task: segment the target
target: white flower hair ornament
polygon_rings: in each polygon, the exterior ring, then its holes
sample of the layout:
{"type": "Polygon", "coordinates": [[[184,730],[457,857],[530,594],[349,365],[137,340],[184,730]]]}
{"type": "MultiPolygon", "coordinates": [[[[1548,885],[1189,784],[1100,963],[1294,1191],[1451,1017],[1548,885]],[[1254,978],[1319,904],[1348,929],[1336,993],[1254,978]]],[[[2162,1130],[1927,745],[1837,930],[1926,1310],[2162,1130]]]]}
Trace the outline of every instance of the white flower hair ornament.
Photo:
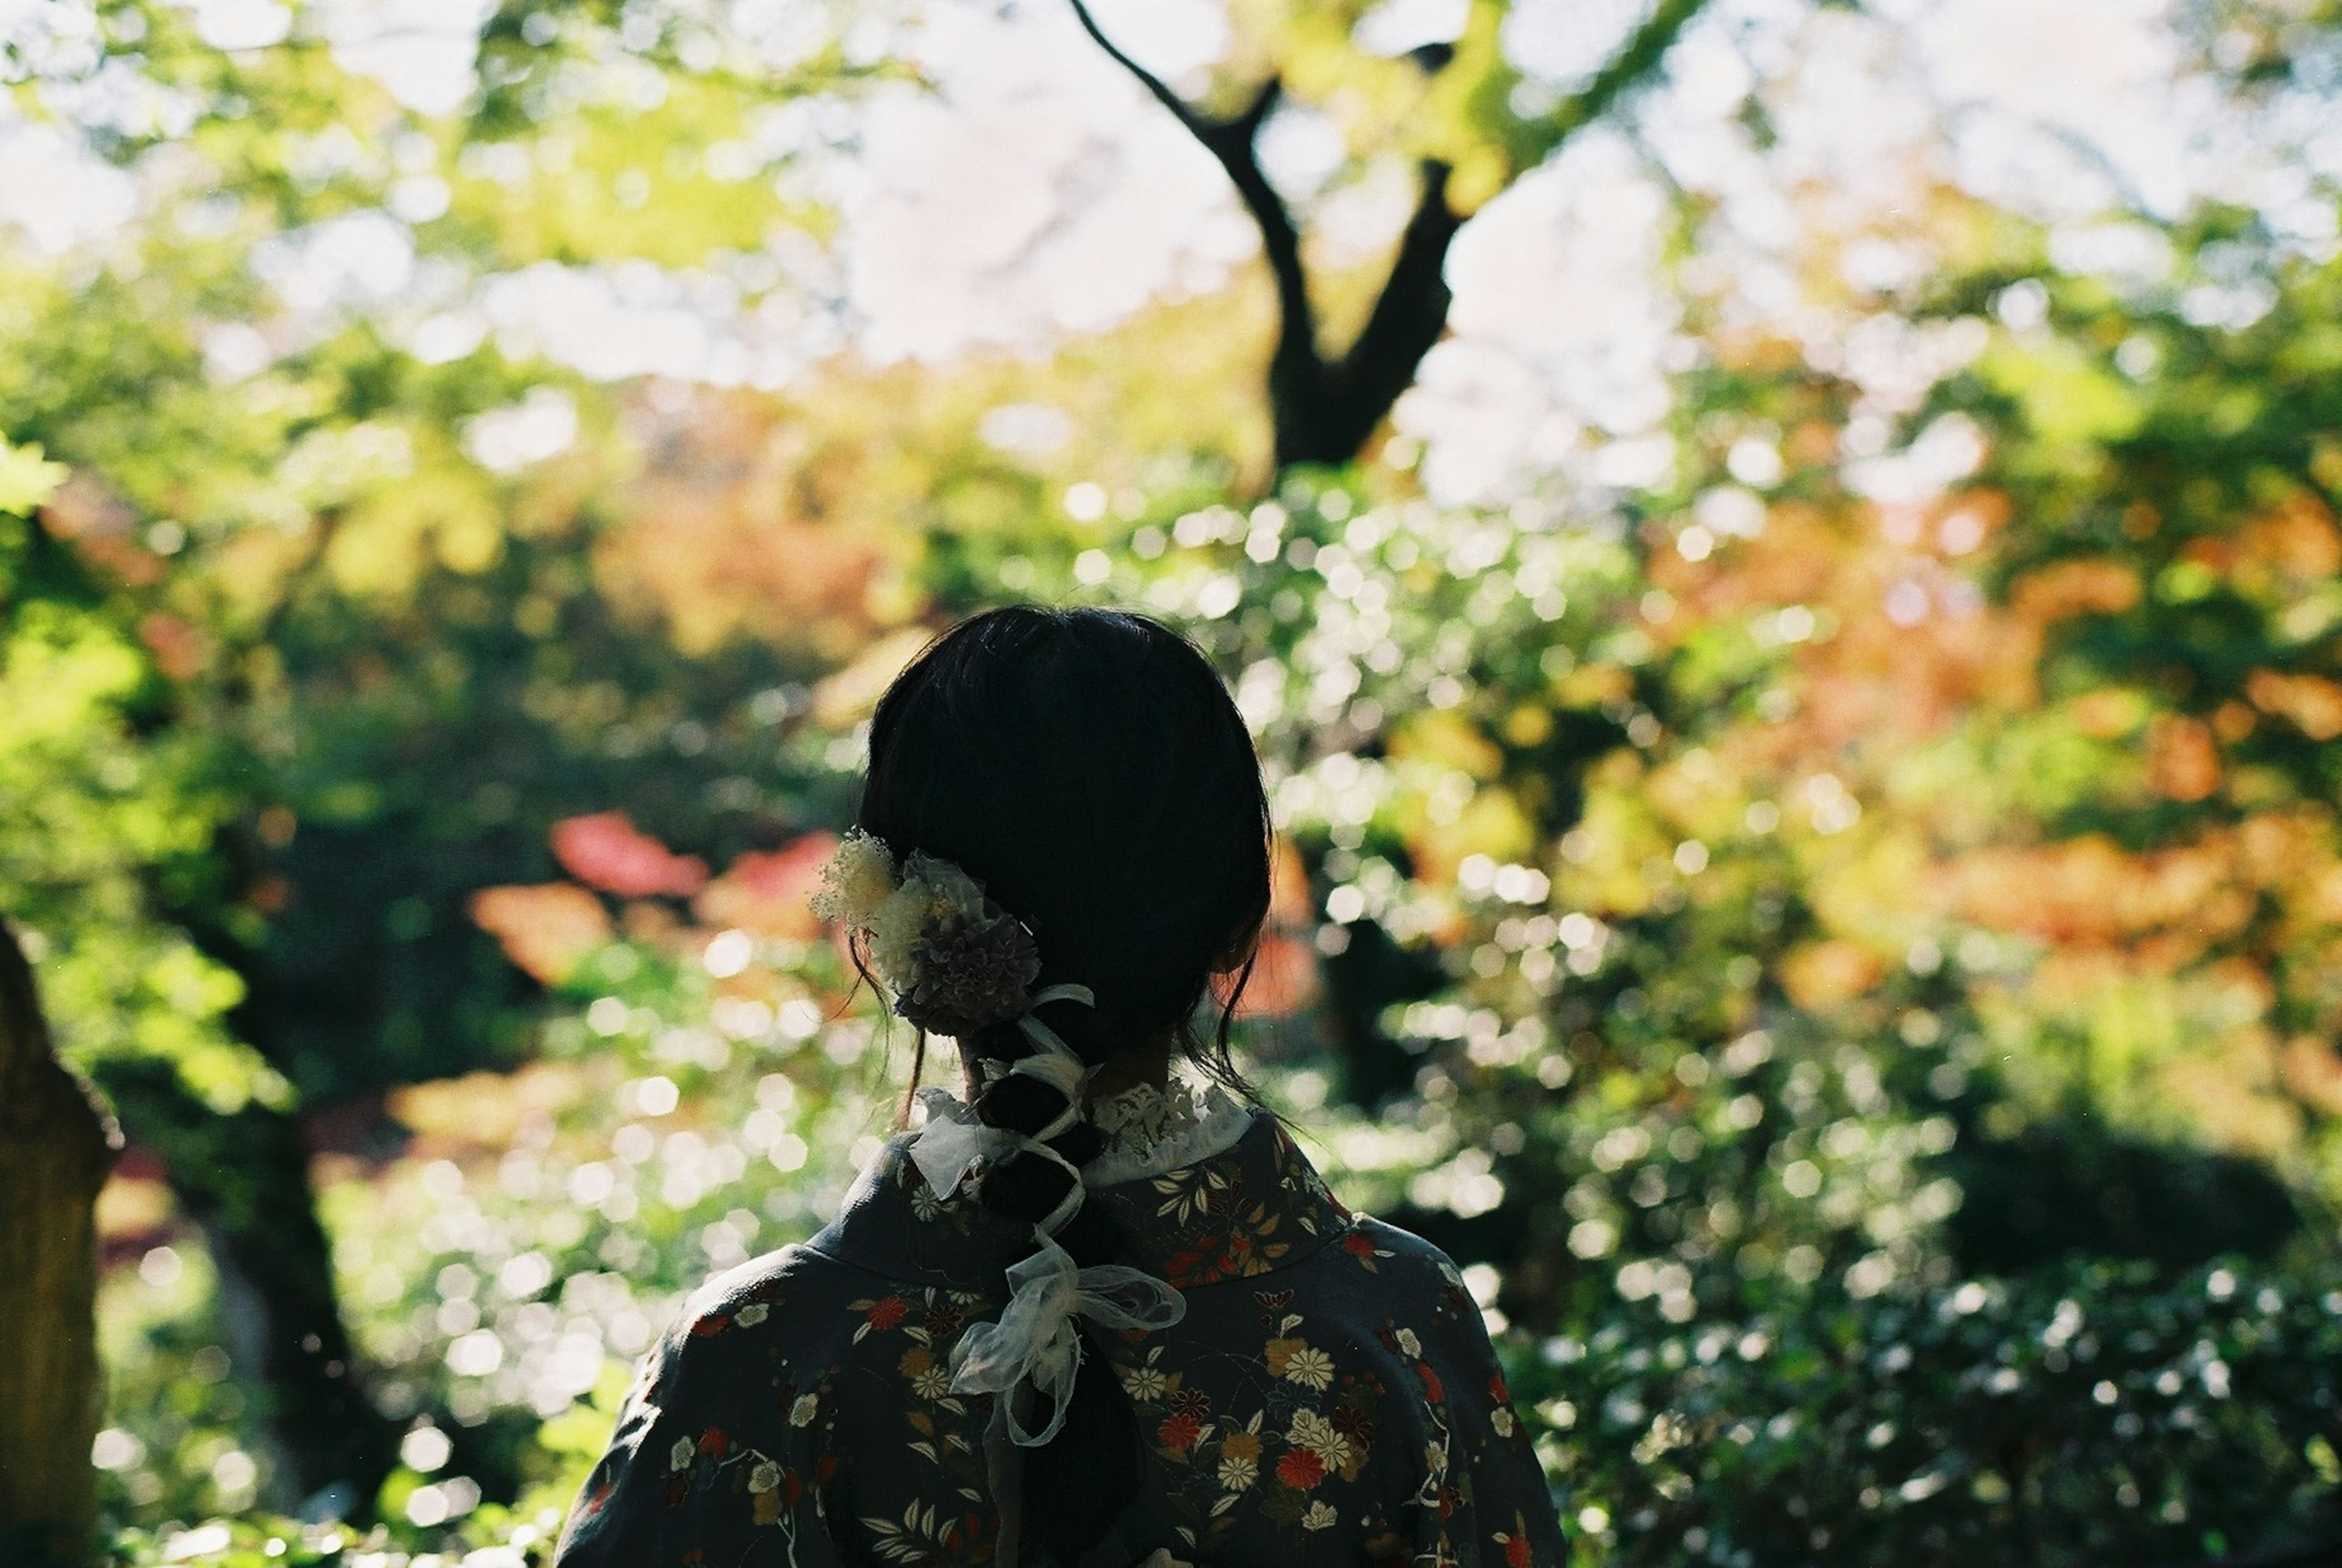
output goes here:
{"type": "Polygon", "coordinates": [[[928,1118],[910,1144],[909,1155],[936,1196],[948,1200],[976,1166],[1026,1153],[1056,1164],[1073,1178],[1065,1198],[1032,1227],[1038,1250],[1009,1271],[1012,1298],[997,1323],[974,1325],[953,1350],[954,1392],[999,1393],[1005,1435],[1022,1447],[1046,1443],[1058,1432],[1081,1357],[1076,1316],[1125,1330],[1166,1327],[1184,1317],[1185,1297],[1166,1283],[1125,1265],[1080,1266],[1054,1241],[1086,1196],[1080,1169],[1047,1144],[1078,1121],[1083,1093],[1095,1071],[1033,1010],[1058,1000],[1096,1005],[1088,987],[1065,984],[1033,992],[1042,964],[1032,934],[953,863],[915,850],[898,861],[885,842],[856,827],[845,834],[811,903],[815,914],[866,938],[868,962],[895,995],[894,1011],[922,1030],[966,1039],[987,1026],[1014,1022],[1036,1049],[1013,1062],[987,1056],[980,1064],[988,1082],[1010,1075],[1036,1077],[1060,1091],[1066,1106],[1031,1135],[989,1125],[949,1091],[931,1087],[918,1092],[928,1118]],[[1028,1430],[1024,1418],[1038,1394],[1048,1396],[1051,1414],[1039,1432],[1028,1430]]]}
{"type": "MultiPolygon", "coordinates": [[[[849,830],[822,874],[823,885],[811,901],[814,913],[866,936],[868,960],[895,996],[894,1011],[923,1031],[966,1039],[990,1025],[1026,1019],[1044,1001],[1095,1002],[1087,988],[1063,984],[1036,996],[1030,989],[1042,965],[1031,932],[991,899],[966,872],[950,862],[915,850],[904,858],[898,874],[894,854],[883,842],[857,828],[849,830]]],[[[1026,1030],[1044,1049],[1056,1037],[1036,1021],[1026,1030]]]]}

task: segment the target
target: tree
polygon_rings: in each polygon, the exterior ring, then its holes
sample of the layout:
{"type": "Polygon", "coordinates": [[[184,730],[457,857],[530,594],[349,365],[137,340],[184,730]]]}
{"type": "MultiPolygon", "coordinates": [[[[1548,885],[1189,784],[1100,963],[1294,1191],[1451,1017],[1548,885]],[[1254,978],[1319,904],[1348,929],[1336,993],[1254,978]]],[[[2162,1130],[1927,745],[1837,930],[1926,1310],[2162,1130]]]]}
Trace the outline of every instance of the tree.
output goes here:
{"type": "Polygon", "coordinates": [[[1471,214],[1515,178],[1538,165],[1660,69],[1668,49],[1706,0],[1660,0],[1597,71],[1568,95],[1541,105],[1504,55],[1498,37],[1509,7],[1496,0],[1473,3],[1459,39],[1415,46],[1401,62],[1368,55],[1354,40],[1366,7],[1348,4],[1284,15],[1241,55],[1266,55],[1266,79],[1240,89],[1241,107],[1221,115],[1192,105],[1111,40],[1084,0],[1068,0],[1085,31],[1185,127],[1224,168],[1258,232],[1276,289],[1278,324],[1266,378],[1278,472],[1302,464],[1340,468],[1358,457],[1444,332],[1451,295],[1442,271],[1450,243],[1471,214]],[[1366,155],[1412,158],[1419,193],[1363,325],[1344,349],[1329,347],[1295,215],[1261,165],[1258,138],[1268,119],[1288,103],[1289,85],[1339,99],[1366,155]]]}
{"type": "Polygon", "coordinates": [[[417,158],[455,148],[445,122],[338,65],[315,16],[271,46],[215,38],[174,6],[123,5],[89,19],[53,13],[8,35],[0,70],[15,103],[37,116],[95,84],[134,85],[149,113],[63,118],[88,152],[135,171],[178,160],[154,212],[104,241],[89,274],[27,253],[5,256],[0,481],[43,444],[63,461],[37,498],[0,490],[0,700],[11,719],[0,757],[11,800],[35,803],[0,832],[0,893],[43,951],[61,1053],[109,1095],[134,1142],[163,1157],[181,1207],[213,1243],[236,1365],[255,1390],[275,1502],[365,1513],[393,1458],[389,1426],[363,1390],[309,1187],[300,1106],[514,1051],[514,1006],[527,994],[462,916],[472,889],[543,866],[545,823],[646,791],[664,763],[678,814],[764,833],[765,796],[724,796],[762,727],[746,710],[805,665],[759,650],[690,666],[656,638],[641,646],[580,565],[604,495],[467,449],[467,437],[537,380],[474,351],[449,361],[385,340],[378,296],[323,303],[280,355],[220,331],[289,309],[247,266],[256,251],[294,258],[338,233],[381,255],[469,273],[627,254],[664,242],[677,261],[757,241],[792,209],[767,184],[750,200],[697,164],[679,173],[657,155],[738,134],[752,107],[856,74],[824,53],[777,81],[746,40],[634,7],[500,11],[483,25],[486,78],[460,124],[508,144],[557,127],[585,139],[590,177],[641,176],[643,202],[509,201],[494,177],[449,166],[423,242],[386,208],[417,158]],[[549,79],[594,71],[615,54],[654,72],[664,102],[551,109],[549,79]],[[460,791],[379,792],[386,759],[470,755],[480,770],[460,791]],[[606,735],[634,721],[655,736],[730,707],[724,744],[614,749],[606,735]],[[722,693],[686,700],[696,672],[715,665],[722,693]]]}
{"type": "Polygon", "coordinates": [[[120,1142],[78,1081],[56,1061],[32,975],[13,931],[0,921],[0,1311],[12,1329],[0,1347],[0,1553],[35,1568],[79,1563],[96,1523],[96,1497],[87,1455],[99,1423],[102,1386],[93,1317],[96,1278],[95,1198],[120,1142]]]}

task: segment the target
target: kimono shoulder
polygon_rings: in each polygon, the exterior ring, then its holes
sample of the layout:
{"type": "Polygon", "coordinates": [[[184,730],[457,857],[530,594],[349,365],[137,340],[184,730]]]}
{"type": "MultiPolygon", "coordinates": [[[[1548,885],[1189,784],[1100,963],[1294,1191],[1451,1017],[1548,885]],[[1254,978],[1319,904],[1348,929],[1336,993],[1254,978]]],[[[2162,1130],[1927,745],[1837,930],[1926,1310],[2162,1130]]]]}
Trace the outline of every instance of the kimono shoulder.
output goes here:
{"type": "Polygon", "coordinates": [[[1188,1317],[1176,1333],[1116,1355],[1154,1448],[1180,1541],[1199,1563],[1560,1565],[1566,1555],[1553,1499],[1462,1273],[1440,1249],[1407,1232],[1364,1216],[1350,1216],[1327,1244],[1292,1266],[1187,1291],[1188,1317]]]}
{"type": "Polygon", "coordinates": [[[974,1293],[891,1282],[802,1243],[756,1258],[712,1280],[694,1293],[636,1374],[610,1444],[581,1491],[556,1558],[564,1568],[645,1568],[710,1562],[816,1565],[869,1559],[837,1556],[829,1514],[853,1458],[862,1453],[846,1403],[853,1390],[891,1386],[906,1373],[942,1393],[949,1341],[985,1299],[974,1293]]]}
{"type": "MultiPolygon", "coordinates": [[[[1180,1290],[1186,1315],[1170,1329],[1088,1337],[1128,1397],[1147,1456],[1142,1493],[1116,1532],[1115,1551],[1075,1568],[1204,1564],[1322,1568],[1376,1562],[1523,1568],[1564,1561],[1555,1506],[1472,1300],[1451,1260],[1417,1236],[1342,1209],[1277,1125],[1265,1117],[1226,1155],[1094,1192],[1128,1240],[1131,1261],[1180,1290]]],[[[837,1222],[816,1238],[735,1269],[696,1292],[636,1380],[611,1445],[585,1486],[556,1560],[561,1568],[756,1568],[761,1564],[976,1564],[995,1562],[999,1521],[985,1444],[991,1400],[952,1389],[950,1353],[967,1325],[996,1316],[1007,1295],[1000,1271],[1027,1245],[970,1203],[928,1192],[896,1144],[862,1176],[837,1222]]]]}

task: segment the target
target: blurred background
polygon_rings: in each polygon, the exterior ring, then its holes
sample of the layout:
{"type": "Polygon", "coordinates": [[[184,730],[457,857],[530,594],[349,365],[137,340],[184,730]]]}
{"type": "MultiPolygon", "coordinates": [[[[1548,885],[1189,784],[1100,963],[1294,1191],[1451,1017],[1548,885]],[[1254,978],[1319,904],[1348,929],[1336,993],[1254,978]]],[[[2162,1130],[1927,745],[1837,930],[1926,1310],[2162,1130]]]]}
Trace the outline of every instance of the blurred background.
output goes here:
{"type": "Polygon", "coordinates": [[[102,1197],[100,1507],[120,1561],[539,1563],[639,1357],[695,1282],[816,1229],[894,1118],[906,1070],[803,899],[850,805],[871,701],[924,637],[972,608],[1021,599],[1136,606],[1192,631],[1230,678],[1266,756],[1281,842],[1276,915],[1244,1055],[1346,1200],[1426,1233],[1466,1265],[1584,1563],[2328,1563],[2342,1550],[2342,835],[2341,7],[2324,0],[0,0],[0,904],[37,976],[60,1056],[96,1084],[127,1141],[102,1197]]]}

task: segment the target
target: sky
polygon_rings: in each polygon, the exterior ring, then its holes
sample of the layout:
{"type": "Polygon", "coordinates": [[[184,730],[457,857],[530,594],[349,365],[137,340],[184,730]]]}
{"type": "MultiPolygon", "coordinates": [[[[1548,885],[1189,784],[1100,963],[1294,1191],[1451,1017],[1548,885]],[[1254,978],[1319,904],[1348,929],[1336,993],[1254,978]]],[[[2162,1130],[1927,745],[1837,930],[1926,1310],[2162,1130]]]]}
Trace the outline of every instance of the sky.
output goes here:
{"type": "MultiPolygon", "coordinates": [[[[2207,191],[2244,192],[2317,245],[2330,245],[2334,210],[2311,176],[2342,177],[2342,131],[2246,124],[2184,69],[2163,0],[1874,0],[1867,15],[1817,11],[1794,0],[1713,0],[1636,110],[1634,138],[1597,126],[1471,218],[1451,252],[1452,326],[1397,417],[1423,444],[1425,481],[1442,501],[1488,500],[1562,471],[1596,484],[1651,483],[1665,454],[1650,441],[1687,347],[1654,265],[1668,214],[1657,173],[1717,199],[1732,308],[1797,330],[1830,353],[1848,326],[1807,301],[1790,263],[1799,238],[1819,227],[1867,238],[1846,255],[1872,288],[1915,277],[1926,258],[1894,235],[1928,183],[1945,181],[2081,233],[2110,211],[2169,216],[2207,191]],[[1759,156],[1734,116],[1752,91],[1765,96],[1780,136],[1759,156]]],[[[432,175],[406,181],[389,211],[353,214],[255,258],[285,302],[284,322],[223,328],[213,356],[219,374],[246,373],[312,316],[357,305],[388,315],[426,358],[465,353],[484,336],[606,379],[644,375],[778,385],[842,346],[876,362],[1027,351],[1112,325],[1155,299],[1214,290],[1257,256],[1255,236],[1213,160],[1081,33],[1058,0],[906,0],[904,10],[734,0],[733,25],[782,66],[840,28],[850,54],[908,56],[934,85],[884,87],[815,134],[830,144],[813,187],[840,215],[834,246],[787,257],[789,285],[750,305],[722,281],[635,264],[467,280],[418,265],[408,222],[430,215],[432,175]]],[[[445,114],[470,90],[480,0],[321,0],[314,19],[345,67],[375,77],[418,115],[445,114]]],[[[0,243],[52,255],[95,244],[138,212],[138,182],[78,151],[65,129],[0,118],[0,243]]],[[[1264,161],[1334,253],[1366,255],[1403,223],[1412,195],[1403,169],[1325,191],[1341,148],[1324,117],[1296,111],[1266,127],[1264,161]]],[[[1599,64],[1648,0],[1522,0],[1504,35],[1516,65],[1564,89],[1599,64]]],[[[1098,0],[1101,24],[1166,79],[1193,88],[1230,45],[1218,0],[1098,0]]],[[[218,47],[267,47],[295,21],[276,0],[193,0],[197,27],[218,47]]],[[[1361,35],[1392,51],[1452,32],[1462,17],[1455,0],[1386,0],[1361,35]]],[[[72,48],[71,0],[0,0],[0,38],[46,27],[49,48],[72,48]]],[[[1937,350],[1873,335],[1867,363],[1887,408],[1937,350]]]]}

